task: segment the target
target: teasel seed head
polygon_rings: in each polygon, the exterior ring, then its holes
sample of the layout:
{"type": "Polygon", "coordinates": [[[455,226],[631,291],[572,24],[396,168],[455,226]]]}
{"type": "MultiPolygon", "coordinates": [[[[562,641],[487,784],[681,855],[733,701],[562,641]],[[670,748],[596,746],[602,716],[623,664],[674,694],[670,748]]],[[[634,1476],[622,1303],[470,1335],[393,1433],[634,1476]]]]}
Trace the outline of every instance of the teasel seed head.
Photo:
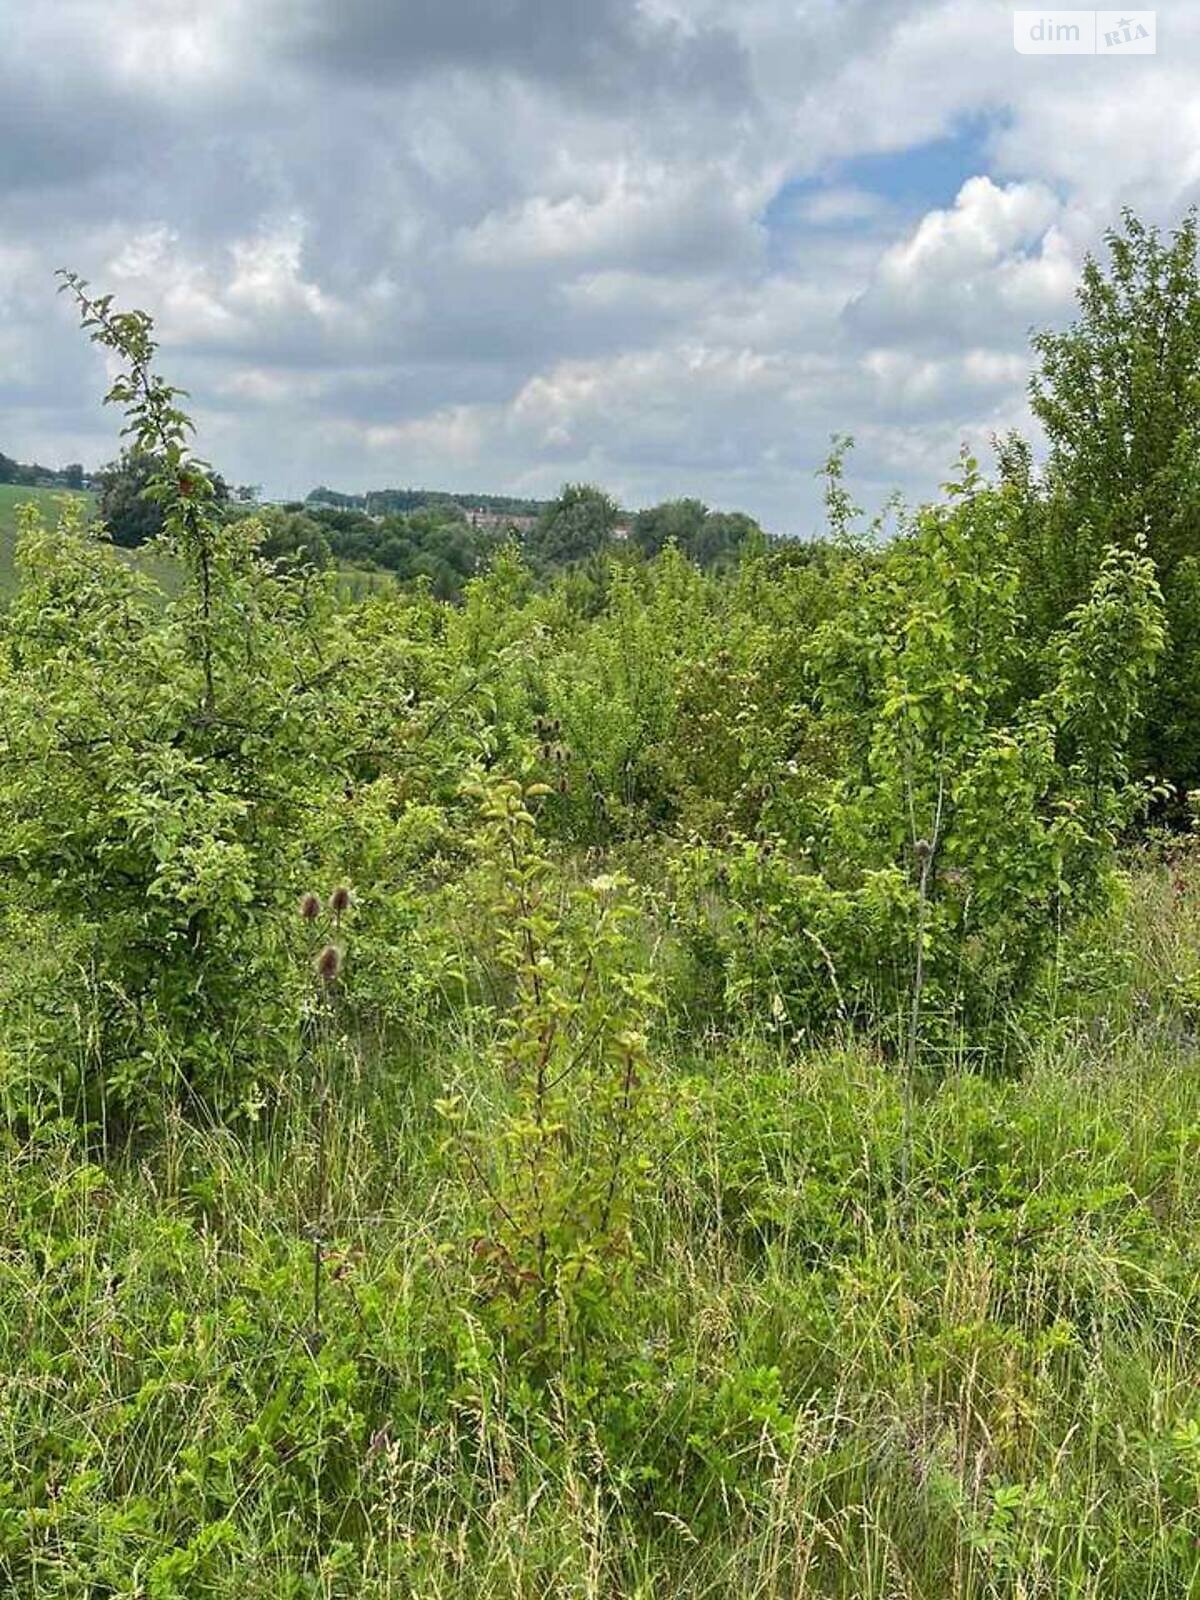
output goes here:
{"type": "Polygon", "coordinates": [[[349,909],[352,900],[350,888],[345,885],[338,885],[331,894],[329,904],[330,910],[334,915],[339,917],[349,909]]]}
{"type": "Polygon", "coordinates": [[[311,891],[304,893],[299,902],[299,914],[305,922],[313,922],[320,915],[321,903],[317,895],[311,891]]]}
{"type": "Polygon", "coordinates": [[[315,967],[316,974],[321,981],[327,984],[332,984],[339,975],[342,959],[342,951],[336,946],[331,944],[325,946],[316,958],[315,967]]]}

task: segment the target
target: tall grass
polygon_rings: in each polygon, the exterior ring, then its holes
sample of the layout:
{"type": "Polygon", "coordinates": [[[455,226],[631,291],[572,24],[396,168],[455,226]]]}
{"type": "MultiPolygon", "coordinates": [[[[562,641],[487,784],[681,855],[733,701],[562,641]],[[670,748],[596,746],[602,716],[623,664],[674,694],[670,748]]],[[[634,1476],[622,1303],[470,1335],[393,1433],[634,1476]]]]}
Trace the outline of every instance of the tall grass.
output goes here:
{"type": "Polygon", "coordinates": [[[254,1127],[218,1127],[171,1114],[160,1139],[100,1158],[93,1136],[65,1119],[5,1144],[0,1191],[0,1580],[18,1596],[173,1596],[690,1597],[1173,1597],[1200,1592],[1200,1197],[1200,1083],[1188,999],[1200,968],[1196,898],[1181,868],[1141,862],[1118,919],[1068,952],[1074,1008],[1005,1080],[951,1067],[916,1077],[909,1117],[900,1071],[861,1043],[804,1051],[738,1038],[664,1056],[668,1098],[652,1154],[656,1183],[641,1216],[638,1312],[620,1345],[538,1393],[491,1336],[463,1272],[474,1220],[443,1151],[434,1101],[450,1087],[470,1093],[474,1115],[499,1117],[508,1091],[482,1068],[478,1022],[403,1046],[347,1049],[319,1142],[303,1072],[254,1127]],[[312,1197],[324,1160],[323,1342],[311,1341],[312,1197]]]}

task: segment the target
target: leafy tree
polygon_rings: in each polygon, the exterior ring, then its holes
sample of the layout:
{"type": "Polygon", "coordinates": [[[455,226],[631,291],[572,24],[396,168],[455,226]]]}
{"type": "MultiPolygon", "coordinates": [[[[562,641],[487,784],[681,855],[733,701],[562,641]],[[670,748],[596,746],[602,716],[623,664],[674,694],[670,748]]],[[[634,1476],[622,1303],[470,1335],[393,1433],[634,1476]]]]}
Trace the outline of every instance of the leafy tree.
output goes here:
{"type": "MultiPolygon", "coordinates": [[[[154,452],[138,448],[124,450],[119,459],[102,470],[99,515],[114,543],[127,548],[137,547],[161,535],[164,525],[164,515],[161,503],[149,492],[162,470],[162,463],[154,452]]],[[[224,503],[229,500],[227,485],[218,473],[211,475],[214,502],[224,503]]]]}
{"type": "Polygon", "coordinates": [[[732,564],[743,551],[765,537],[756,521],[743,513],[714,512],[698,499],[686,498],[666,501],[638,512],[632,524],[632,541],[646,556],[654,556],[669,543],[675,543],[681,551],[703,568],[712,569],[732,564]]]}
{"type": "Polygon", "coordinates": [[[310,507],[327,507],[340,510],[363,510],[365,506],[365,496],[348,494],[333,490],[325,486],[317,486],[306,498],[305,504],[310,507]]]}
{"type": "Polygon", "coordinates": [[[669,542],[676,542],[685,552],[692,545],[709,514],[708,508],[701,500],[685,498],[665,501],[637,513],[632,524],[632,538],[637,547],[647,556],[656,556],[669,542]]]}
{"type": "Polygon", "coordinates": [[[188,424],[173,389],[155,374],[150,319],[139,312],[121,313],[69,277],[85,326],[122,364],[107,398],[125,408],[145,496],[160,512],[163,539],[184,570],[184,586],[171,598],[155,593],[144,574],[68,516],[56,531],[30,520],[17,551],[23,579],[0,636],[6,715],[0,742],[0,857],[30,906],[55,919],[79,958],[90,992],[77,1002],[93,1016],[95,1052],[80,1061],[79,1103],[87,1115],[104,1106],[138,1121],[155,1115],[173,1098],[194,1096],[226,1113],[254,1108],[265,1076],[284,1061],[295,1030],[293,967],[279,913],[290,904],[316,795],[344,782],[319,711],[339,659],[321,651],[320,633],[329,605],[328,589],[278,575],[255,557],[251,523],[221,518],[213,478],[187,447],[188,424]]]}
{"type": "Polygon", "coordinates": [[[159,536],[163,526],[162,508],[145,493],[158,472],[158,463],[150,453],[125,451],[119,460],[102,469],[99,514],[114,543],[126,547],[137,547],[159,536]]]}
{"type": "Polygon", "coordinates": [[[1031,383],[1032,404],[1051,445],[1047,476],[1049,488],[1064,493],[1078,522],[1089,528],[1097,549],[1112,542],[1129,548],[1142,535],[1162,577],[1167,578],[1180,560],[1197,552],[1200,505],[1200,282],[1197,272],[1197,222],[1192,213],[1167,241],[1126,210],[1121,228],[1107,233],[1109,269],[1088,257],[1078,292],[1079,316],[1066,332],[1040,332],[1033,341],[1041,366],[1031,383]]]}
{"type": "Polygon", "coordinates": [[[1097,575],[1103,550],[1111,544],[1130,551],[1142,540],[1163,588],[1169,647],[1139,740],[1140,767],[1187,789],[1200,782],[1200,639],[1196,626],[1200,564],[1200,275],[1197,268],[1197,218],[1192,212],[1167,239],[1126,210],[1120,227],[1107,233],[1108,266],[1088,258],[1078,290],[1078,318],[1066,331],[1038,333],[1033,342],[1041,364],[1031,383],[1032,404],[1051,445],[1043,481],[1035,486],[1028,455],[1011,439],[1001,449],[1002,473],[1028,490],[1027,514],[1019,539],[1031,609],[1045,631],[1082,598],[1097,575]]]}
{"type": "Polygon", "coordinates": [[[325,531],[318,521],[302,512],[270,507],[257,512],[256,523],[263,531],[258,553],[265,559],[287,565],[308,565],[320,568],[327,566],[331,559],[331,547],[325,531]]]}
{"type": "Polygon", "coordinates": [[[481,917],[497,930],[494,961],[513,1003],[500,1038],[500,1066],[516,1089],[517,1109],[499,1123],[472,1129],[458,1095],[439,1104],[466,1159],[463,1167],[486,1223],[473,1252],[482,1303],[511,1346],[526,1351],[533,1371],[547,1376],[560,1361],[562,1350],[581,1351],[595,1334],[615,1332],[628,1311],[636,1255],[633,1232],[637,1203],[646,1193],[651,1173],[643,1152],[654,1106],[646,1029],[658,1002],[650,978],[637,964],[636,914],[621,876],[601,874],[565,898],[536,832],[536,810],[551,790],[544,783],[494,782],[478,774],[470,788],[480,801],[481,825],[473,843],[480,862],[477,898],[481,917]]]}
{"type": "Polygon", "coordinates": [[[744,553],[750,550],[763,548],[765,539],[763,531],[755,519],[742,512],[710,512],[690,545],[686,548],[687,552],[700,566],[711,569],[723,567],[735,562],[744,553]]]}
{"type": "MultiPolygon", "coordinates": [[[[723,880],[731,890],[717,922],[733,998],[760,1008],[776,993],[786,1014],[807,1020],[900,1017],[910,1005],[908,1039],[940,1028],[995,1041],[1035,982],[1062,927],[1102,905],[1115,839],[1136,811],[1141,791],[1130,780],[1126,749],[1163,644],[1162,606],[1152,564],[1142,552],[1109,547],[1089,595],[1064,621],[1046,651],[1052,666],[1045,692],[1029,693],[1028,657],[1045,649],[1025,625],[1012,537],[1022,509],[1013,490],[987,488],[968,457],[947,506],[929,506],[883,559],[847,551],[833,574],[845,597],[811,639],[807,664],[825,742],[833,746],[816,804],[794,815],[775,807],[777,838],[741,840],[724,852],[700,847],[691,857],[704,893],[723,880]]],[[[706,925],[698,946],[711,961],[713,929],[706,925]]],[[[812,783],[794,758],[795,777],[812,783]]]]}
{"type": "Polygon", "coordinates": [[[596,485],[575,483],[565,485],[557,498],[544,510],[528,541],[529,555],[539,565],[545,567],[583,560],[599,551],[608,540],[619,519],[620,510],[615,500],[596,485]]]}

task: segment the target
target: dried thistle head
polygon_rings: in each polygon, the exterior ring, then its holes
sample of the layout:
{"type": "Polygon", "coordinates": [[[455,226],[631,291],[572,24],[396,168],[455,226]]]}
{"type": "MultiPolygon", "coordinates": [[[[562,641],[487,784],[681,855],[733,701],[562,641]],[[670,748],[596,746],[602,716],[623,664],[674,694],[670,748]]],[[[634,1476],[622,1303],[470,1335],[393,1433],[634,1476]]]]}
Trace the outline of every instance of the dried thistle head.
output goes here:
{"type": "Polygon", "coordinates": [[[326,984],[332,984],[338,976],[341,968],[342,958],[342,952],[336,945],[330,944],[323,947],[319,953],[314,964],[317,977],[326,984]]]}
{"type": "Polygon", "coordinates": [[[317,895],[310,891],[301,896],[298,907],[299,913],[304,922],[312,923],[320,915],[321,903],[317,895]]]}
{"type": "Polygon", "coordinates": [[[345,885],[340,885],[335,888],[330,897],[329,906],[330,910],[334,915],[339,917],[348,910],[352,902],[351,890],[345,885]]]}
{"type": "Polygon", "coordinates": [[[918,862],[924,862],[928,860],[932,854],[932,846],[926,839],[918,839],[913,846],[914,854],[918,862]]]}

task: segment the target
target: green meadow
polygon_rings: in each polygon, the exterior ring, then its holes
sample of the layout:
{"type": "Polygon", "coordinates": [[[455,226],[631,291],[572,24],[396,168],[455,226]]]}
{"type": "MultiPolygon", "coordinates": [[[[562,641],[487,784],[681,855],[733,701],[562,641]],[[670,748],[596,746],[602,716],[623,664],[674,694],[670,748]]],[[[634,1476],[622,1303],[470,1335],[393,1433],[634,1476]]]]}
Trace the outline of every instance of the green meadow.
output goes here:
{"type": "Polygon", "coordinates": [[[356,587],[297,553],[273,561],[219,505],[170,387],[156,379],[151,325],[67,278],[88,330],[113,356],[136,444],[154,458],[164,534],[153,558],[130,557],[40,496],[0,625],[0,1593],[40,1600],[1176,1600],[1200,1595],[1200,1010],[1200,284],[1194,218],[1167,243],[1128,217],[1110,271],[1088,270],[1074,327],[1039,339],[1035,401],[1054,447],[1044,465],[1010,436],[989,470],[964,451],[939,499],[905,513],[885,542],[853,504],[841,439],[825,465],[827,528],[810,546],[721,535],[720,559],[702,565],[677,537],[608,539],[596,490],[564,491],[537,529],[556,566],[507,541],[445,587],[395,576],[356,587]]]}

